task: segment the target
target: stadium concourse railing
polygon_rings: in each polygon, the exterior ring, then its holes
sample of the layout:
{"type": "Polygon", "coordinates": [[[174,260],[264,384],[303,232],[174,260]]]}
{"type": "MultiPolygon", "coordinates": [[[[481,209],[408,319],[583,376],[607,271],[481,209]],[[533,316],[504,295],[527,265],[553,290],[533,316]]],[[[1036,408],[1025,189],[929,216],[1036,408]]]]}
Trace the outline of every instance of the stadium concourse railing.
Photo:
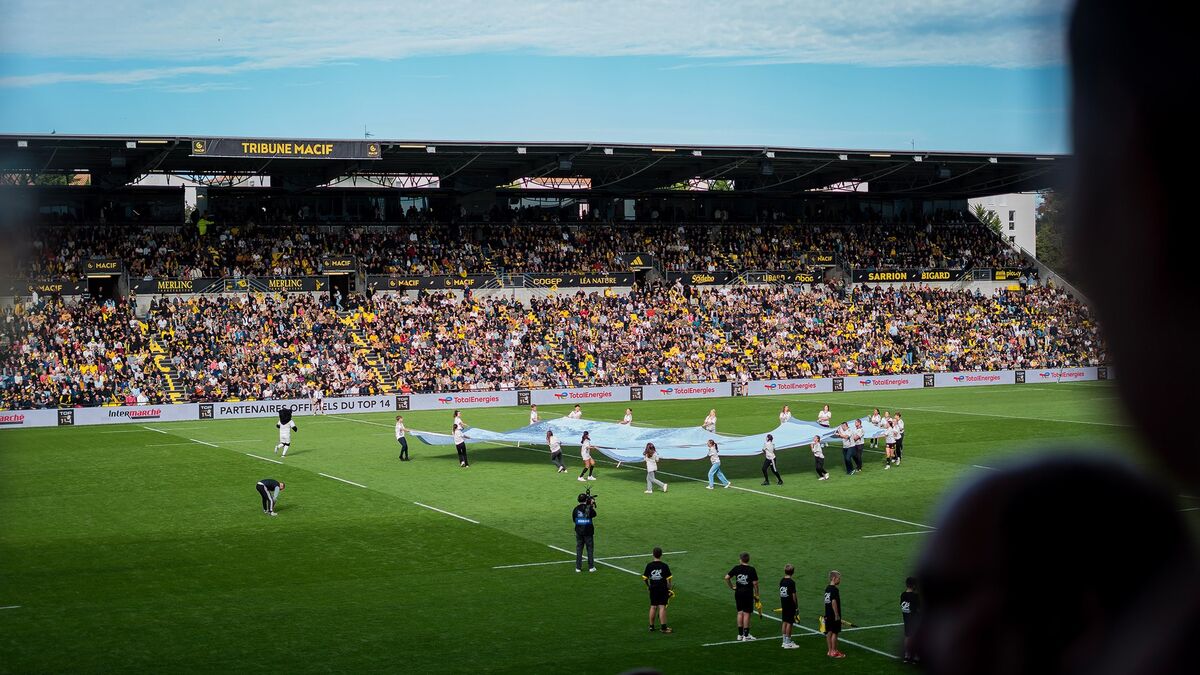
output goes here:
{"type": "MultiPolygon", "coordinates": [[[[528,389],[330,398],[325,400],[324,413],[335,414],[430,410],[558,404],[649,401],[791,394],[834,394],[840,392],[1004,385],[1043,384],[1108,380],[1114,377],[1112,367],[1057,368],[971,372],[949,372],[733,382],[707,382],[661,385],[642,385],[555,389],[528,389]]],[[[302,415],[314,413],[309,399],[278,400],[173,404],[137,406],[0,411],[0,429],[208,420],[273,417],[285,406],[302,415]]]]}

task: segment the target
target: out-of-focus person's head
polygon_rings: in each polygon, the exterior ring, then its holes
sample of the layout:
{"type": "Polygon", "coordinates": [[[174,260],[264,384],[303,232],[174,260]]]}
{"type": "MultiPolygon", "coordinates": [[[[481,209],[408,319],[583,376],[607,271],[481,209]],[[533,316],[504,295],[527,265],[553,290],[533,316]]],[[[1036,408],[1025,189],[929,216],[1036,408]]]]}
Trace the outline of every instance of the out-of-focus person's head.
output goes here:
{"type": "Polygon", "coordinates": [[[917,574],[922,586],[924,609],[918,636],[919,651],[928,671],[939,675],[981,675],[1005,673],[1097,673],[1096,655],[1105,644],[1123,645],[1131,629],[1170,630],[1171,626],[1154,626],[1154,606],[1135,612],[1157,579],[1168,579],[1182,570],[1194,571],[1196,563],[1187,530],[1168,492],[1128,466],[1105,459],[1061,455],[991,473],[967,487],[950,501],[923,553],[917,574]]]}
{"type": "Polygon", "coordinates": [[[1170,437],[1166,425],[1150,424],[1151,419],[1186,419],[1194,397],[1184,395],[1170,382],[1200,382],[1200,362],[1192,349],[1200,322],[1195,311],[1197,286],[1192,248],[1181,242],[1190,218],[1190,171],[1178,167],[1186,165],[1185,142],[1194,127],[1189,87],[1180,80],[1180,73],[1194,73],[1198,54],[1189,42],[1168,37],[1182,15],[1149,7],[1142,3],[1078,0],[1070,25],[1070,58],[1072,89],[1073,174],[1069,191],[1073,250],[1082,286],[1104,326],[1117,383],[1133,420],[1147,436],[1148,448],[1163,461],[1177,481],[1193,484],[1200,482],[1200,453],[1170,437]]]}

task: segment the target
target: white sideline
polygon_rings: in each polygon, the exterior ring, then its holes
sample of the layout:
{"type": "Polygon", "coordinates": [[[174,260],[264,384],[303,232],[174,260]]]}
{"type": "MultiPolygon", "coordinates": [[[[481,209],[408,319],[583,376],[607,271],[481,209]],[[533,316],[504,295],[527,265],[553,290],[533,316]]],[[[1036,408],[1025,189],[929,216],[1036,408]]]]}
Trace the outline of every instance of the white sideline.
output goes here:
{"type": "Polygon", "coordinates": [[[418,502],[412,502],[413,504],[431,510],[478,525],[480,524],[478,521],[441,509],[418,502]]]}
{"type": "MultiPolygon", "coordinates": [[[[902,623],[885,624],[848,628],[843,629],[842,632],[860,631],[873,629],[895,627],[904,625],[902,623]]],[[[733,644],[747,644],[743,641],[733,640],[729,641],[702,644],[701,646],[706,647],[733,644]]],[[[758,638],[754,641],[781,639],[782,635],[762,638],[758,638]]],[[[807,636],[824,636],[815,632],[807,634],[807,636]]]]}
{"type": "MultiPolygon", "coordinates": [[[[629,574],[640,577],[641,574],[625,568],[606,562],[600,559],[595,559],[594,562],[605,566],[610,567],[629,574]]],[[[569,555],[574,555],[574,552],[552,545],[548,545],[549,548],[565,553],[569,555]]],[[[566,561],[570,563],[574,561],[566,561]]]]}
{"type": "Polygon", "coordinates": [[[265,461],[271,462],[282,465],[284,463],[281,461],[264,457],[249,453],[243,453],[247,456],[265,461]]]}
{"type": "Polygon", "coordinates": [[[15,609],[22,607],[18,605],[11,605],[9,606],[0,606],[0,610],[15,609]]]}
{"type": "Polygon", "coordinates": [[[148,426],[144,425],[141,425],[143,429],[153,431],[158,433],[170,435],[167,431],[165,431],[148,426]]]}
{"type": "Polygon", "coordinates": [[[994,467],[983,465],[973,464],[972,466],[976,468],[994,471],[998,471],[999,470],[994,467]]]}
{"type": "Polygon", "coordinates": [[[899,405],[890,407],[903,411],[910,410],[926,411],[938,413],[973,416],[1036,421],[1042,421],[1071,424],[1093,425],[1123,428],[1131,428],[1130,425],[1120,423],[1072,420],[1027,416],[1004,415],[1000,414],[959,411],[899,405]]]}
{"type": "Polygon", "coordinates": [[[215,448],[219,448],[221,446],[208,442],[189,438],[187,439],[195,443],[204,445],[215,448]]]}
{"type": "Polygon", "coordinates": [[[367,489],[367,486],[356,483],[351,481],[327,474],[318,472],[318,475],[352,485],[362,488],[367,489]]]}
{"type": "MultiPolygon", "coordinates": [[[[893,659],[900,659],[896,655],[871,647],[859,643],[844,639],[839,636],[838,644],[848,644],[893,659]]],[[[824,634],[812,628],[799,624],[793,624],[794,627],[805,631],[811,635],[817,635],[824,636],[824,634]]],[[[765,613],[762,618],[770,619],[782,623],[782,619],[765,613]]]]}
{"type": "MultiPolygon", "coordinates": [[[[507,569],[562,564],[570,564],[573,560],[558,560],[554,561],[507,565],[493,566],[492,569],[507,569]]],[[[637,554],[617,556],[606,556],[602,558],[597,558],[596,561],[602,561],[618,559],[637,558],[644,558],[649,554],[637,554]]],[[[662,554],[669,555],[686,554],[688,551],[669,551],[662,554]]]]}
{"type": "Polygon", "coordinates": [[[914,535],[931,534],[935,530],[923,530],[921,531],[915,531],[894,533],[870,535],[865,535],[861,538],[875,538],[914,535]]]}

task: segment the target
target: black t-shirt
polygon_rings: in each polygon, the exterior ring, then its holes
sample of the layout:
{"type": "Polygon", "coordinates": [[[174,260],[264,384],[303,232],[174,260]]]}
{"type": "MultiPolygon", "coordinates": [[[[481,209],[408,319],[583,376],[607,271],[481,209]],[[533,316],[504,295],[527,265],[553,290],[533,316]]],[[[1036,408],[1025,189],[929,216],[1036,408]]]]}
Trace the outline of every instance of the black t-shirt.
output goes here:
{"type": "Polygon", "coordinates": [[[268,491],[273,491],[279,487],[279,482],[274,479],[266,478],[259,481],[268,491]]]}
{"type": "Polygon", "coordinates": [[[665,563],[661,561],[653,561],[648,563],[643,574],[648,583],[651,590],[658,590],[668,588],[668,580],[672,575],[669,566],[665,563]]]}
{"type": "Polygon", "coordinates": [[[779,583],[779,591],[780,601],[785,608],[796,608],[796,586],[793,578],[783,577],[779,583]]]}
{"type": "Polygon", "coordinates": [[[825,616],[827,620],[831,620],[842,615],[842,608],[838,586],[831,584],[826,587],[824,595],[824,606],[825,616]],[[836,614],[832,605],[835,600],[838,606],[836,614]]]}
{"type": "Polygon", "coordinates": [[[916,616],[920,610],[920,597],[918,593],[914,591],[904,591],[900,597],[900,609],[902,614],[906,616],[916,616]]]}
{"type": "Polygon", "coordinates": [[[594,535],[594,529],[593,520],[596,515],[596,511],[594,507],[590,507],[585,504],[579,504],[573,509],[572,516],[576,534],[587,536],[594,535]]]}
{"type": "Polygon", "coordinates": [[[749,565],[739,564],[733,568],[728,572],[728,576],[734,581],[735,587],[735,592],[739,594],[753,594],[753,583],[758,580],[756,569],[749,565]]]}

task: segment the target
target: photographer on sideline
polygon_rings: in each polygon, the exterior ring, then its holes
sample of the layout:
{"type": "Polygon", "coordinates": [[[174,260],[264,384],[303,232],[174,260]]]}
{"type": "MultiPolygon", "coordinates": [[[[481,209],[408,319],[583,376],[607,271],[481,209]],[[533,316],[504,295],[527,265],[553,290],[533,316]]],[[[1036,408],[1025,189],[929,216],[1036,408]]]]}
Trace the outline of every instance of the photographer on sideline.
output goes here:
{"type": "Polygon", "coordinates": [[[586,545],[589,567],[589,572],[597,572],[594,560],[594,529],[593,520],[596,516],[595,497],[590,494],[590,487],[586,492],[578,494],[578,505],[573,509],[572,518],[575,527],[576,547],[576,572],[582,572],[582,552],[586,545]]]}

